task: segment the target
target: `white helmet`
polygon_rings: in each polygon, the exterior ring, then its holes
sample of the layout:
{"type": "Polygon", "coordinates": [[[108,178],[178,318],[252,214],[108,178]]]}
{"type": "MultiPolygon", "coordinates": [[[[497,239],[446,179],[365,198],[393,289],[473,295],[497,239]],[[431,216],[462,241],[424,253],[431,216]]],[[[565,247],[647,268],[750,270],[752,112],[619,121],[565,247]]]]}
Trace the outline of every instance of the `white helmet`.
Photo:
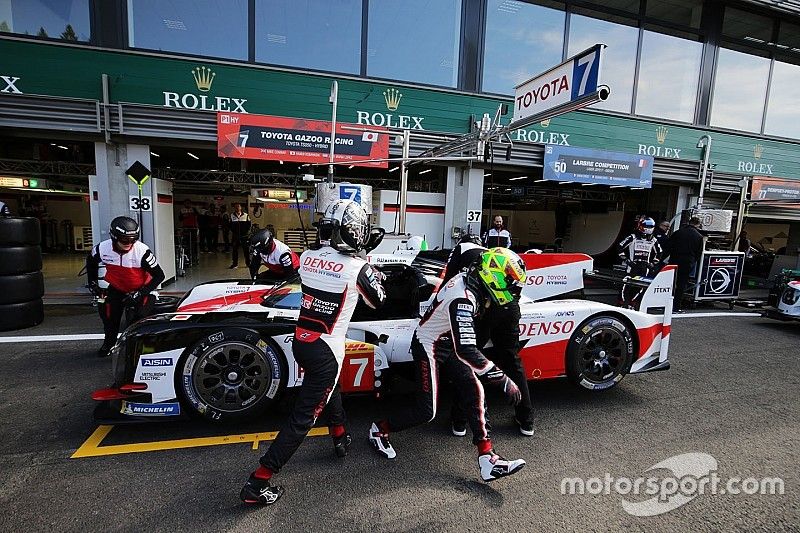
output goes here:
{"type": "Polygon", "coordinates": [[[338,200],[328,206],[319,224],[319,239],[321,244],[330,246],[341,252],[348,253],[357,252],[364,248],[369,239],[370,227],[368,216],[360,204],[352,200],[338,200]]]}

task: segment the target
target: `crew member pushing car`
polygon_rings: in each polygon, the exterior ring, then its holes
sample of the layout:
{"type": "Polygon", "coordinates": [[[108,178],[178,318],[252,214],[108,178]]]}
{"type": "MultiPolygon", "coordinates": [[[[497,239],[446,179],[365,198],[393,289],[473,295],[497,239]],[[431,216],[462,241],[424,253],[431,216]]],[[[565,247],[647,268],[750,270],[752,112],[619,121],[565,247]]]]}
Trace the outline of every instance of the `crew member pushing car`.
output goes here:
{"type": "Polygon", "coordinates": [[[411,343],[411,354],[415,365],[417,386],[414,403],[405,408],[395,410],[386,418],[372,424],[368,437],[377,452],[385,458],[394,459],[397,455],[389,439],[390,433],[404,430],[433,420],[437,407],[440,368],[453,380],[458,401],[466,414],[473,434],[473,443],[478,447],[478,465],[481,478],[487,482],[515,473],[525,466],[525,460],[507,460],[495,453],[489,434],[490,427],[486,415],[486,405],[483,384],[491,384],[503,391],[512,405],[518,405],[521,399],[521,391],[509,377],[483,355],[478,347],[474,322],[475,317],[488,307],[510,303],[512,292],[519,292],[526,279],[526,272],[521,259],[507,248],[495,248],[484,253],[478,266],[455,276],[440,290],[417,327],[411,343]]]}
{"type": "Polygon", "coordinates": [[[249,268],[251,278],[280,280],[289,278],[297,273],[299,266],[298,255],[282,242],[274,238],[271,231],[267,229],[263,229],[254,234],[250,239],[250,256],[249,268]],[[259,274],[259,270],[262,264],[266,265],[267,270],[259,274]]]}
{"type": "Polygon", "coordinates": [[[137,320],[147,315],[152,309],[154,297],[150,294],[164,280],[165,275],[156,258],[148,246],[139,240],[140,233],[138,222],[123,215],[112,220],[110,227],[110,238],[97,244],[87,257],[86,266],[90,290],[99,297],[98,310],[104,326],[104,342],[96,354],[100,357],[108,356],[111,347],[115,344],[119,330],[122,315],[126,307],[131,307],[133,320],[137,320]],[[99,287],[99,270],[101,265],[105,266],[104,280],[109,284],[105,290],[99,287]]]}
{"type": "Polygon", "coordinates": [[[359,204],[350,200],[339,200],[328,207],[318,226],[320,248],[304,252],[299,262],[302,293],[299,316],[292,345],[292,352],[297,362],[304,370],[303,380],[292,411],[275,440],[260,460],[260,466],[250,476],[239,497],[246,503],[270,505],[284,493],[283,487],[271,485],[271,478],[281,470],[298,448],[322,411],[326,409],[329,416],[329,429],[337,456],[345,457],[352,439],[345,427],[346,420],[338,385],[338,379],[345,353],[345,334],[359,298],[373,308],[383,305],[385,293],[377,272],[365,261],[356,255],[369,243],[370,229],[367,215],[359,204]]]}

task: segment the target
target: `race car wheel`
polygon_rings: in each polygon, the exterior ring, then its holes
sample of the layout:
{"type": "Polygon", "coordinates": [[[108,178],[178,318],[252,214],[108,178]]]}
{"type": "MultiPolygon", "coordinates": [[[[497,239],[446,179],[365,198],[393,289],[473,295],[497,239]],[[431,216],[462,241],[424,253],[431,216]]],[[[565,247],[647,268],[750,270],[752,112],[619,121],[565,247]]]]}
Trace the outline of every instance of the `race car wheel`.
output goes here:
{"type": "Polygon", "coordinates": [[[634,349],[633,335],[629,327],[618,317],[602,315],[590,318],[580,325],[570,339],[566,354],[566,366],[568,378],[575,384],[590,390],[603,390],[615,386],[630,370],[633,361],[634,349]]]}
{"type": "Polygon", "coordinates": [[[254,416],[267,409],[285,388],[288,374],[288,370],[283,354],[272,342],[263,340],[256,331],[240,328],[225,328],[205,336],[187,349],[182,358],[176,378],[178,382],[175,387],[181,391],[186,404],[196,413],[214,422],[238,420],[254,416]]]}

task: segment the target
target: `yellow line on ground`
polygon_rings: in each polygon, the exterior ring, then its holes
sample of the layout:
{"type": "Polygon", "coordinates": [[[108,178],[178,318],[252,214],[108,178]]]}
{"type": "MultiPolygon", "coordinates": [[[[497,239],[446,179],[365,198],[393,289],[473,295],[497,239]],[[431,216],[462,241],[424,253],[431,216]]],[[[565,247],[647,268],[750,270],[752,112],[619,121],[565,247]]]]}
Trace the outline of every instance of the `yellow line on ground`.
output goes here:
{"type": "MultiPolygon", "coordinates": [[[[94,432],[70,458],[76,458],[97,457],[101,456],[159,451],[231,444],[252,443],[253,449],[257,450],[259,441],[273,441],[279,432],[267,432],[207,437],[180,439],[104,446],[100,446],[101,441],[105,438],[114,426],[99,426],[94,432]]],[[[319,436],[328,434],[328,428],[324,427],[310,429],[309,436],[319,436]]]]}

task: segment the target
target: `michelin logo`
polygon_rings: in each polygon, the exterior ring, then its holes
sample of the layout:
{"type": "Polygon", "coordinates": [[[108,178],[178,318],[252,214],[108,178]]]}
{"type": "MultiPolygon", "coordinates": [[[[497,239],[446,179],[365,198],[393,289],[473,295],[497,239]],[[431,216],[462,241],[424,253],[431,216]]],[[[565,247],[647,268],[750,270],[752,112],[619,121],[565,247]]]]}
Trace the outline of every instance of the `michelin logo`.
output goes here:
{"type": "Polygon", "coordinates": [[[143,368],[144,367],[169,366],[173,366],[173,358],[149,358],[151,359],[142,358],[141,360],[143,368]]]}
{"type": "Polygon", "coordinates": [[[123,402],[122,414],[131,415],[164,416],[176,416],[180,414],[180,403],[163,403],[155,404],[141,403],[123,402]]]}

